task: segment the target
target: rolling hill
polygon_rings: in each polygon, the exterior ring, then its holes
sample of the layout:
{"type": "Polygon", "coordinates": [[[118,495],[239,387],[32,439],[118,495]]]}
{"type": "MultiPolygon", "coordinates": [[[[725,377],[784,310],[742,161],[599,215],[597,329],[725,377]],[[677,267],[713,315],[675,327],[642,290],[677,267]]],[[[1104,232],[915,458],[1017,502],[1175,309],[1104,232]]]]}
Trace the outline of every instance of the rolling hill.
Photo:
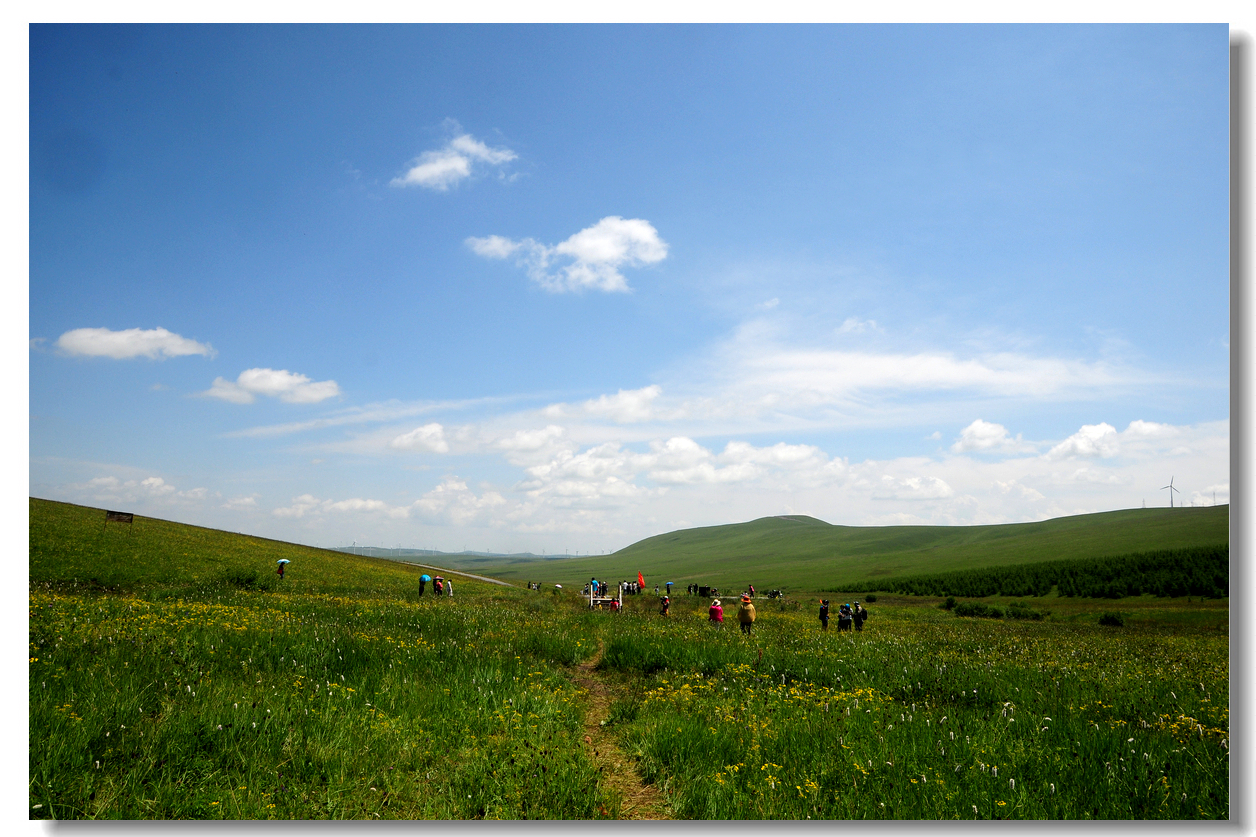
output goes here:
{"type": "Polygon", "coordinates": [[[737,590],[751,582],[759,589],[841,589],[842,585],[898,576],[1067,559],[1113,556],[1131,553],[1228,543],[1228,505],[1204,508],[1132,509],[1058,518],[1039,522],[978,526],[904,526],[866,527],[834,525],[808,516],[767,517],[744,523],[680,530],[644,539],[612,554],[537,562],[480,564],[475,571],[508,580],[535,580],[547,583],[580,584],[592,576],[613,581],[635,578],[640,571],[650,587],[671,580],[682,588],[693,582],[737,590]]]}

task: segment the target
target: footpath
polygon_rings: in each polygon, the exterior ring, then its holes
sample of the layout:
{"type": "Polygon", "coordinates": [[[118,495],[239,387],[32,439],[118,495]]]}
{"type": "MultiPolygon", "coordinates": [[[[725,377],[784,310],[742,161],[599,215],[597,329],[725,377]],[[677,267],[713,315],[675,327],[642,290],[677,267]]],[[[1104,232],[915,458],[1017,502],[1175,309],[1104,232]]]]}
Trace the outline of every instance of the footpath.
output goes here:
{"type": "Polygon", "coordinates": [[[621,799],[619,818],[630,820],[651,820],[672,819],[671,811],[662,793],[653,785],[645,784],[636,768],[635,762],[621,751],[614,739],[614,735],[603,725],[618,691],[597,669],[605,647],[600,641],[598,649],[593,658],[577,665],[573,680],[582,690],[588,705],[584,721],[584,743],[602,775],[603,786],[621,799]]]}

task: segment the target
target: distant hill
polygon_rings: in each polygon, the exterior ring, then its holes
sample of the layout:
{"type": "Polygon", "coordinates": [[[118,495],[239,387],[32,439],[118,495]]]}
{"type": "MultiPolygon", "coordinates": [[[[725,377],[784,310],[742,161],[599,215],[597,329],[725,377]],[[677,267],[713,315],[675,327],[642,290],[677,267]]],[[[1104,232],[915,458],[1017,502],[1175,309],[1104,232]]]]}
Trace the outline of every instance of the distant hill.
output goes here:
{"type": "Polygon", "coordinates": [[[477,572],[509,580],[531,580],[568,585],[595,577],[613,582],[643,574],[649,587],[671,580],[682,590],[692,581],[731,590],[753,583],[757,589],[840,589],[843,584],[900,576],[1065,559],[1078,559],[1203,546],[1228,545],[1228,505],[1204,508],[1132,509],[1058,518],[1039,522],[978,526],[905,526],[865,527],[833,525],[812,517],[798,515],[769,517],[743,523],[680,530],[644,539],[610,555],[569,558],[539,563],[478,564],[477,572]]]}

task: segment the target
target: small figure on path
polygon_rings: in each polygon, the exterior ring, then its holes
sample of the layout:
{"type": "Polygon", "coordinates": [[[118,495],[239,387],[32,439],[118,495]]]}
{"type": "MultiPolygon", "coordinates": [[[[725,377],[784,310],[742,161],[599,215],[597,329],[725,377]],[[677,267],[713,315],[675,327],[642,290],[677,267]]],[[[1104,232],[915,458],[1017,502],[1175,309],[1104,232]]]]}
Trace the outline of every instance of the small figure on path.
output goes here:
{"type": "Polygon", "coordinates": [[[719,599],[714,599],[708,610],[708,621],[718,627],[722,627],[723,617],[723,609],[719,599]]]}
{"type": "Polygon", "coordinates": [[[748,587],[748,592],[750,597],[753,599],[755,592],[753,585],[754,584],[750,584],[748,587]]]}
{"type": "Polygon", "coordinates": [[[822,628],[822,631],[827,631],[829,622],[830,602],[827,600],[821,600],[821,604],[819,610],[819,617],[822,628]]]}
{"type": "Polygon", "coordinates": [[[741,598],[738,614],[738,620],[742,634],[750,635],[756,616],[756,612],[749,595],[745,594],[741,598]]]}

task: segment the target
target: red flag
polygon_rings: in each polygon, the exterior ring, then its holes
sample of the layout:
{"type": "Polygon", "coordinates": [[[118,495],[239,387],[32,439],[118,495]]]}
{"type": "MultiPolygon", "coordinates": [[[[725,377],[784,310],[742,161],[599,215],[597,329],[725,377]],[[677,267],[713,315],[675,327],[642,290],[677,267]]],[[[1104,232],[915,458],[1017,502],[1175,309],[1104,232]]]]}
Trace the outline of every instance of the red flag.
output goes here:
{"type": "Polygon", "coordinates": [[[645,583],[642,575],[639,571],[638,576],[638,581],[641,588],[645,589],[645,583]]]}

